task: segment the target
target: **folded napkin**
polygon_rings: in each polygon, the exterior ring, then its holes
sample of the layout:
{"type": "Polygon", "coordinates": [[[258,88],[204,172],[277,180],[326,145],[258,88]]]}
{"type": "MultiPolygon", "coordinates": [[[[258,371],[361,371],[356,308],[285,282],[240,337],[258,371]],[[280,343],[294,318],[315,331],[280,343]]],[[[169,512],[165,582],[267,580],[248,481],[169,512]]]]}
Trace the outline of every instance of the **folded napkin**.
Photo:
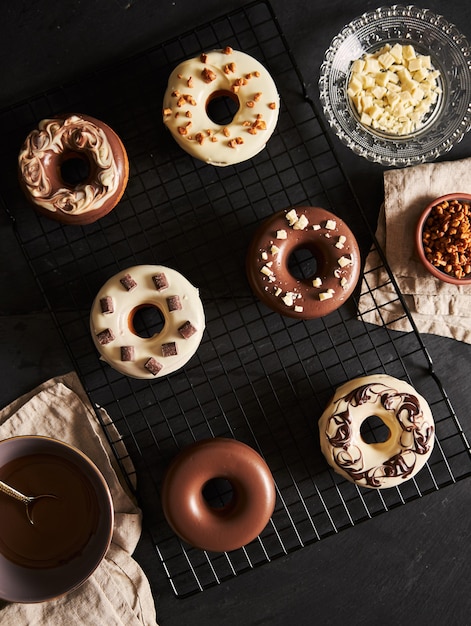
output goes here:
{"type": "MultiPolygon", "coordinates": [[[[0,624],[19,626],[25,625],[52,626],[79,624],[83,626],[101,624],[108,626],[156,626],[155,606],[148,581],[138,563],[131,556],[141,535],[141,514],[125,484],[101,425],[75,373],[70,374],[49,380],[38,388],[15,401],[0,412],[0,439],[21,435],[42,435],[61,440],[80,449],[97,465],[108,483],[113,499],[115,518],[112,542],[104,559],[89,579],[77,589],[57,599],[37,604],[0,603],[0,624]]],[[[119,436],[110,418],[103,409],[99,409],[112,441],[119,441],[119,436]]]]}
{"type": "MultiPolygon", "coordinates": [[[[440,335],[471,343],[471,286],[457,286],[443,282],[429,274],[422,265],[415,250],[414,238],[415,226],[421,212],[429,202],[440,196],[454,192],[471,193],[471,158],[457,161],[425,164],[403,169],[389,170],[384,172],[384,202],[380,212],[376,236],[419,332],[440,335]]],[[[364,276],[359,303],[359,313],[364,321],[387,326],[395,330],[412,330],[408,318],[404,316],[401,302],[397,299],[394,287],[389,279],[376,250],[372,249],[366,260],[364,276]]]]}

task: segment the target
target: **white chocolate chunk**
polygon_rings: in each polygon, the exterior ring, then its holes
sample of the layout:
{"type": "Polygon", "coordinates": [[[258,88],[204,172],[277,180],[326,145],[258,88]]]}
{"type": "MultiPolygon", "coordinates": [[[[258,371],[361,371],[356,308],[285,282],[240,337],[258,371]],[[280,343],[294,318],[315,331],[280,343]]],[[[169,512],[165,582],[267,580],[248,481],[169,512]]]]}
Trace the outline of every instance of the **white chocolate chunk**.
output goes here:
{"type": "Polygon", "coordinates": [[[352,259],[348,257],[342,256],[337,261],[340,267],[346,267],[353,264],[353,263],[352,259]]]}
{"type": "Polygon", "coordinates": [[[273,244],[270,249],[271,254],[276,255],[278,254],[280,249],[275,245],[273,244]]]}
{"type": "Polygon", "coordinates": [[[315,277],[312,282],[313,286],[317,288],[321,286],[322,286],[322,279],[319,277],[315,277]]]}
{"type": "Polygon", "coordinates": [[[356,109],[362,124],[367,126],[394,134],[403,135],[413,132],[423,126],[424,120],[437,100],[441,91],[437,80],[441,73],[432,67],[430,55],[417,54],[412,45],[402,45],[398,43],[391,47],[388,43],[375,53],[367,53],[352,63],[350,79],[347,88],[347,93],[356,109]]]}
{"type": "Polygon", "coordinates": [[[297,214],[295,209],[294,208],[287,212],[286,214],[286,218],[290,226],[292,226],[297,222],[298,218],[297,214]]]}
{"type": "Polygon", "coordinates": [[[287,231],[283,229],[279,230],[278,230],[276,234],[276,238],[281,240],[286,239],[287,239],[287,231]]]}
{"type": "Polygon", "coordinates": [[[264,265],[260,270],[261,273],[267,276],[271,276],[273,275],[273,271],[266,265],[264,265]]]}
{"type": "Polygon", "coordinates": [[[305,215],[304,214],[299,217],[299,218],[293,225],[293,229],[296,230],[302,230],[308,226],[309,222],[305,215]]]}
{"type": "Polygon", "coordinates": [[[319,295],[319,299],[320,301],[324,301],[333,297],[333,293],[335,293],[331,290],[329,290],[325,292],[321,292],[319,295]]]}
{"type": "Polygon", "coordinates": [[[326,221],[325,228],[329,230],[335,230],[336,226],[336,224],[335,220],[330,220],[330,219],[326,221]]]}

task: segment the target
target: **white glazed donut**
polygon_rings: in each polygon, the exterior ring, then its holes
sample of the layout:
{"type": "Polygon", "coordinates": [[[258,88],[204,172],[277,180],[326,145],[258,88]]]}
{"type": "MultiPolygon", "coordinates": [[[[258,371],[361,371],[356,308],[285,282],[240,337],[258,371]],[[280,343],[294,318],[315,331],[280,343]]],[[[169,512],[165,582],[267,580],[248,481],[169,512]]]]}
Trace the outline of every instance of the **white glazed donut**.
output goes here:
{"type": "Polygon", "coordinates": [[[92,305],[90,316],[90,327],[93,340],[103,360],[120,372],[131,377],[143,379],[151,379],[169,374],[182,367],[195,353],[201,341],[205,326],[205,316],[198,290],[183,276],[171,268],[155,265],[138,265],[119,272],[107,281],[99,291],[92,305]],[[136,332],[133,321],[135,313],[142,307],[154,307],[159,310],[163,319],[162,330],[150,337],[142,337],[136,332]]]}
{"type": "Polygon", "coordinates": [[[360,486],[372,488],[383,488],[396,486],[413,477],[426,463],[432,452],[434,441],[434,422],[428,402],[407,382],[382,374],[353,379],[338,388],[319,421],[320,441],[321,449],[327,461],[336,472],[360,486]],[[363,422],[373,416],[378,417],[389,430],[389,436],[385,442],[366,443],[362,437],[360,429],[363,422]]]}
{"type": "Polygon", "coordinates": [[[279,112],[279,96],[274,81],[265,67],[252,57],[242,52],[227,47],[222,50],[213,50],[179,64],[170,75],[163,103],[163,120],[180,146],[191,155],[207,163],[218,166],[226,166],[250,159],[263,149],[275,129],[279,112]],[[207,109],[209,101],[224,96],[232,98],[239,106],[231,122],[222,126],[210,119],[207,109]]]}

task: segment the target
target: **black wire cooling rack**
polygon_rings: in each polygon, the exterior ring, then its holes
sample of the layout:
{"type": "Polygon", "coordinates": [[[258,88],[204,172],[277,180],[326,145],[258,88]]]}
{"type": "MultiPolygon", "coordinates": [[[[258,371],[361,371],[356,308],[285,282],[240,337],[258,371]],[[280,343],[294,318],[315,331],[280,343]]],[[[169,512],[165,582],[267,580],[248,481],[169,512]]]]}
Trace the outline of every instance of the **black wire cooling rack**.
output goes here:
{"type": "Polygon", "coordinates": [[[6,109],[0,114],[1,138],[11,159],[11,172],[2,183],[3,203],[15,226],[18,238],[92,403],[106,408],[121,436],[117,442],[103,423],[112,446],[131,483],[137,478],[139,500],[158,555],[176,595],[184,596],[206,588],[470,475],[470,448],[431,361],[407,311],[379,248],[379,267],[383,272],[400,318],[409,320],[411,332],[395,332],[393,323],[372,326],[356,315],[358,297],[367,294],[378,315],[382,313],[367,272],[355,294],[342,308],[321,320],[296,321],[267,310],[251,293],[244,271],[245,253],[254,230],[264,217],[289,205],[317,204],[335,212],[351,226],[360,242],[364,257],[375,239],[339,165],[314,106],[305,93],[300,75],[269,4],[259,1],[120,63],[6,109]],[[283,99],[278,127],[265,150],[250,162],[219,169],[196,161],[180,150],[161,123],[161,103],[169,73],[178,62],[205,50],[228,45],[246,52],[268,66],[283,99]],[[410,381],[429,400],[436,422],[437,442],[427,467],[401,487],[380,491],[360,489],[330,472],[318,445],[317,420],[335,388],[349,378],[380,372],[410,381]],[[173,266],[199,288],[208,324],[199,350],[184,368],[167,377],[150,382],[125,378],[100,361],[90,338],[88,319],[91,303],[100,286],[113,274],[132,265],[146,263],[173,266]],[[242,549],[226,554],[210,554],[182,544],[165,523],[158,496],[165,468],[178,450],[195,440],[216,436],[234,437],[252,446],[266,458],[276,482],[277,502],[272,519],[260,537],[242,549]],[[131,167],[129,185],[119,206],[100,222],[84,227],[64,227],[38,216],[28,207],[15,181],[16,155],[24,138],[40,119],[62,112],[83,112],[105,121],[119,133],[129,153],[131,167]],[[129,459],[121,454],[123,441],[133,463],[135,476],[129,475],[129,459]]]}

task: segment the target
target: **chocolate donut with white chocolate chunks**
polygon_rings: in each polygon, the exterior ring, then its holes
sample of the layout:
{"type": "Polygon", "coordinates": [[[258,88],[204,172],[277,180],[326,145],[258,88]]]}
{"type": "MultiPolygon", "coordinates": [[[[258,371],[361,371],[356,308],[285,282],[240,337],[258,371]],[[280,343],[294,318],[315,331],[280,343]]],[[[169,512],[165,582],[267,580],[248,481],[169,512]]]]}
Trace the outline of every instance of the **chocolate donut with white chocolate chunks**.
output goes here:
{"type": "Polygon", "coordinates": [[[433,417],[428,402],[409,383],[384,374],[376,374],[351,380],[338,388],[319,420],[320,445],[327,462],[336,472],[357,485],[373,489],[393,487],[403,483],[417,474],[427,462],[433,450],[435,429],[433,417]],[[369,443],[362,437],[361,425],[372,416],[379,418],[389,432],[385,440],[369,443]]]}
{"type": "Polygon", "coordinates": [[[253,237],[246,256],[246,269],[249,282],[254,292],[262,302],[275,311],[286,316],[301,319],[319,318],[330,313],[342,305],[352,293],[358,281],[360,273],[360,251],[355,237],[349,227],[337,216],[322,208],[306,206],[287,209],[275,213],[262,223],[253,237]],[[308,277],[297,277],[292,274],[289,265],[291,255],[300,249],[308,250],[315,261],[315,274],[308,277]]]}

